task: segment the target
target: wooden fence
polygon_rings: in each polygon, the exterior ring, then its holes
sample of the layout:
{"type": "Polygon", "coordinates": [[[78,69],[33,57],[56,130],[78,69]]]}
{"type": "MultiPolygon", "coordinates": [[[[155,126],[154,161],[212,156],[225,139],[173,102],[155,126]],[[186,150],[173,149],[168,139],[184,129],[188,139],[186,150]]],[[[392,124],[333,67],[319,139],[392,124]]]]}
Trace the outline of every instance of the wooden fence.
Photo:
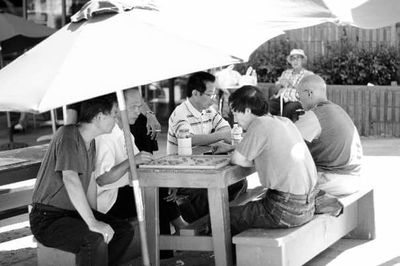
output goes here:
{"type": "Polygon", "coordinates": [[[316,57],[320,55],[329,55],[332,45],[338,43],[342,40],[346,39],[355,44],[357,47],[367,49],[372,49],[380,45],[395,46],[399,46],[400,36],[400,23],[390,26],[377,29],[362,29],[351,26],[341,26],[331,23],[325,23],[315,26],[287,31],[285,35],[281,35],[269,41],[265,45],[267,50],[274,45],[278,45],[282,40],[289,41],[290,48],[300,48],[304,50],[308,57],[310,62],[313,62],[316,57]]]}
{"type": "MultiPolygon", "coordinates": [[[[354,122],[361,136],[371,136],[400,137],[400,86],[365,86],[327,85],[328,99],[342,107],[350,116],[354,122]]],[[[273,83],[259,83],[258,85],[265,93],[269,97],[272,92],[273,83]]]]}

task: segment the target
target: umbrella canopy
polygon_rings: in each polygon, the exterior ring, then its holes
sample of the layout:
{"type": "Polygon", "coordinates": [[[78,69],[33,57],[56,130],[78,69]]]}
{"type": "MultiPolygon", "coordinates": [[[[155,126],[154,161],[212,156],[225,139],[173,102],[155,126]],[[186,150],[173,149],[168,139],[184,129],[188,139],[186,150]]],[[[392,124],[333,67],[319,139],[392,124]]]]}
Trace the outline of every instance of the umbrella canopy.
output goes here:
{"type": "Polygon", "coordinates": [[[0,87],[1,100],[0,110],[37,111],[41,112],[57,107],[112,92],[118,89],[123,89],[173,77],[204,69],[235,63],[241,61],[234,57],[188,39],[174,31],[166,29],[165,20],[157,10],[136,9],[115,15],[109,14],[95,17],[87,21],[69,24],[1,70],[0,87]]]}
{"type": "Polygon", "coordinates": [[[103,14],[78,23],[69,24],[23,55],[0,71],[0,110],[44,111],[118,90],[149,83],[197,71],[247,60],[251,53],[261,44],[287,30],[310,26],[330,21],[340,23],[346,22],[361,27],[380,27],[400,21],[399,4],[397,0],[259,0],[171,0],[158,2],[156,10],[153,5],[133,6],[136,1],[118,0],[127,4],[132,10],[116,14],[103,14]]]}
{"type": "Polygon", "coordinates": [[[44,26],[14,15],[6,13],[0,11],[0,45],[2,49],[2,53],[6,54],[12,52],[21,51],[25,49],[33,46],[48,36],[55,32],[55,30],[51,28],[44,26]]]}

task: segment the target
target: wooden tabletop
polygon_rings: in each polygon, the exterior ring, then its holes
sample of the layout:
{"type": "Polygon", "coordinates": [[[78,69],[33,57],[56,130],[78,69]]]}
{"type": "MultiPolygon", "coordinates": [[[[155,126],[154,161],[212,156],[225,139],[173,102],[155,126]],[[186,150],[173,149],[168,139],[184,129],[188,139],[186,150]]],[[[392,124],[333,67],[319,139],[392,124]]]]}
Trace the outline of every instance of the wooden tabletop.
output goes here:
{"type": "Polygon", "coordinates": [[[10,161],[16,159],[16,162],[8,165],[4,165],[0,166],[0,185],[3,185],[35,178],[40,167],[43,158],[48,147],[48,144],[34,146],[18,149],[3,151],[0,152],[0,162],[2,159],[10,161]]]}

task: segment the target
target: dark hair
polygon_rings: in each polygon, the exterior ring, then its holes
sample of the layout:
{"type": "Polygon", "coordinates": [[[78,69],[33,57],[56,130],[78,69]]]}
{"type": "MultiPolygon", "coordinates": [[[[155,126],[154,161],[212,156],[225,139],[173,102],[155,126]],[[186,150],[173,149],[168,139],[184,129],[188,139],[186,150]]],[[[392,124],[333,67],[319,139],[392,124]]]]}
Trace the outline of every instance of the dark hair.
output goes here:
{"type": "Polygon", "coordinates": [[[248,86],[243,86],[232,93],[229,97],[229,105],[233,111],[242,112],[244,113],[246,108],[249,108],[254,115],[260,116],[264,115],[268,113],[268,101],[265,95],[256,87],[247,85],[248,86]]]}
{"type": "Polygon", "coordinates": [[[216,79],[215,76],[207,72],[201,71],[203,72],[197,72],[192,74],[189,78],[187,84],[187,97],[191,97],[192,95],[193,90],[196,90],[200,92],[200,93],[204,93],[206,90],[206,82],[215,82],[216,79]]]}
{"type": "Polygon", "coordinates": [[[115,93],[112,93],[94,98],[81,102],[80,107],[78,119],[78,122],[90,123],[94,117],[100,113],[107,114],[105,115],[110,114],[113,106],[113,104],[117,102],[116,99],[115,93]]]}

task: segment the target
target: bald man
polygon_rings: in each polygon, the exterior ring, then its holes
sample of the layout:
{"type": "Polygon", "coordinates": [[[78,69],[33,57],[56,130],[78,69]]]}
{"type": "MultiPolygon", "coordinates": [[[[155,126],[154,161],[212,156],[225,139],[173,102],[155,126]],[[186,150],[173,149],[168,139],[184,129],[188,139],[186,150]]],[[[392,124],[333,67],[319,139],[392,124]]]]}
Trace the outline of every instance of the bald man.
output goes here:
{"type": "Polygon", "coordinates": [[[298,87],[298,98],[306,112],[295,124],[301,133],[309,148],[317,168],[319,178],[317,187],[335,196],[351,194],[358,190],[360,183],[360,175],[362,154],[362,148],[358,132],[353,122],[347,113],[339,106],[333,103],[327,99],[326,84],[322,78],[316,75],[312,75],[303,78],[298,87]]]}

